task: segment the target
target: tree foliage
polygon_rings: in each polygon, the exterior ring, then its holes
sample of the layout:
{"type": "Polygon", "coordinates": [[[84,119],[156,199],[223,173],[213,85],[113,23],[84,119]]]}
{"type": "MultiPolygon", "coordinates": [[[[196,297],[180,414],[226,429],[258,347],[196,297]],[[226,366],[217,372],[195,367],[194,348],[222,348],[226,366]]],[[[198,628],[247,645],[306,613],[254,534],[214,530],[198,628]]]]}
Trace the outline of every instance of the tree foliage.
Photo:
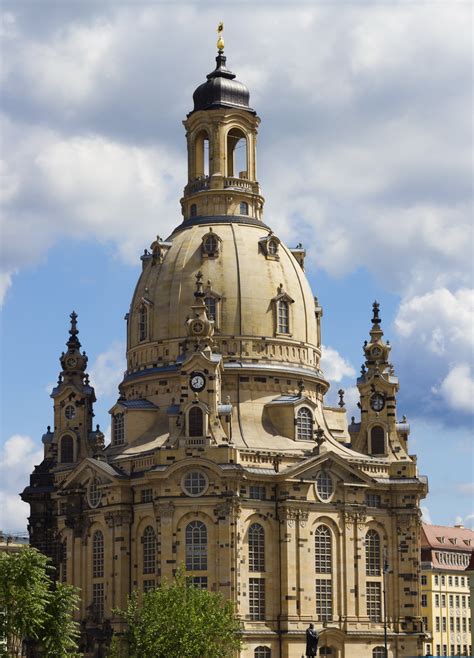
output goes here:
{"type": "Polygon", "coordinates": [[[23,642],[27,637],[36,640],[42,648],[42,654],[47,657],[62,658],[75,655],[77,647],[78,625],[73,619],[72,615],[78,604],[79,598],[74,587],[59,582],[54,589],[50,574],[52,570],[49,559],[34,548],[26,547],[15,553],[5,552],[0,554],[0,656],[16,657],[21,655],[23,642]]]}
{"type": "MultiPolygon", "coordinates": [[[[115,612],[127,622],[128,630],[126,635],[128,646],[128,654],[130,658],[228,658],[241,648],[240,623],[235,615],[233,605],[219,594],[196,588],[188,582],[184,573],[180,570],[171,584],[165,584],[144,594],[142,600],[136,591],[129,597],[126,609],[115,612]]],[[[116,643],[113,655],[120,655],[116,643]]]]}

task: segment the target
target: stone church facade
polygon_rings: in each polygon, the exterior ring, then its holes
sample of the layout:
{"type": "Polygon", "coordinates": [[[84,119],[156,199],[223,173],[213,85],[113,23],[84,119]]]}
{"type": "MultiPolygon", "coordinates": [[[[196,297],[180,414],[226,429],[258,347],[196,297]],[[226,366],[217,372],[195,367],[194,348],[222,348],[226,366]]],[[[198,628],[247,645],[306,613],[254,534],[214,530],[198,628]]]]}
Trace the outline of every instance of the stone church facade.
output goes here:
{"type": "Polygon", "coordinates": [[[339,407],[325,406],[324,396],[330,386],[320,368],[322,311],[304,274],[304,248],[289,249],[264,221],[262,197],[256,171],[256,147],[259,118],[249,105],[249,90],[228,70],[221,47],[214,70],[194,92],[194,108],[185,120],[188,155],[188,179],[181,202],[183,220],[166,241],[158,237],[142,257],[142,269],[127,317],[127,368],[113,409],[111,444],[105,447],[103,433],[93,427],[94,392],[87,374],[87,357],[79,342],[76,313],[71,314],[71,325],[58,382],[53,391],[54,424],[43,437],[44,461],[36,467],[22,496],[31,506],[30,542],[54,558],[58,577],[81,588],[80,618],[86,656],[101,656],[113,629],[122,629],[112,610],[124,606],[132,589],[145,591],[169,579],[181,564],[195,585],[219,592],[234,602],[242,623],[245,645],[241,658],[300,658],[304,652],[306,627],[312,621],[321,633],[320,654],[337,658],[383,658],[385,630],[389,657],[421,655],[423,640],[419,585],[420,503],[428,488],[408,447],[409,424],[397,416],[398,379],[389,360],[390,346],[383,336],[379,307],[375,302],[358,388],[360,393],[360,420],[348,423],[342,395],[339,407]]]}

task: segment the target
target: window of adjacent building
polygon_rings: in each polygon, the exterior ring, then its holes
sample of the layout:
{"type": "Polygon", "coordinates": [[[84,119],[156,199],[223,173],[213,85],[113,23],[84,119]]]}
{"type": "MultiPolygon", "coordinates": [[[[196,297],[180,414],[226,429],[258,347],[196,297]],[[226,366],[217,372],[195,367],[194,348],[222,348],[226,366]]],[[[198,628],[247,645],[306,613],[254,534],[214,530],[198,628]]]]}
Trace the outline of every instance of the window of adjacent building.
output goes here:
{"type": "Polygon", "coordinates": [[[462,630],[463,632],[467,632],[467,621],[465,617],[463,617],[462,620],[462,630]]]}
{"type": "Polygon", "coordinates": [[[92,603],[94,611],[99,618],[99,619],[103,617],[104,613],[104,583],[92,583],[92,603]]]}
{"type": "Polygon", "coordinates": [[[438,586],[439,584],[439,577],[440,576],[436,575],[434,577],[434,582],[435,586],[438,586]]]}
{"type": "Polygon", "coordinates": [[[198,589],[207,590],[208,586],[208,578],[205,576],[191,576],[186,579],[189,585],[198,589]]]}
{"type": "Polygon", "coordinates": [[[426,575],[422,575],[421,578],[421,585],[427,585],[427,577],[426,575]]]}
{"type": "Polygon", "coordinates": [[[249,497],[250,499],[261,500],[265,500],[266,498],[266,490],[264,486],[260,485],[250,485],[249,490],[249,497]]]}
{"type": "Polygon", "coordinates": [[[155,589],[156,585],[155,579],[147,579],[143,580],[143,592],[146,593],[154,589],[155,589]]]}
{"type": "Polygon", "coordinates": [[[139,340],[142,341],[146,340],[148,333],[148,310],[145,304],[141,304],[139,311],[139,340]]]}
{"type": "Polygon", "coordinates": [[[455,587],[458,587],[459,585],[459,578],[457,577],[455,577],[455,587]]]}
{"type": "Polygon", "coordinates": [[[442,617],[442,628],[443,632],[446,632],[447,628],[447,621],[446,617],[442,617]]]}
{"type": "Polygon", "coordinates": [[[72,463],[74,460],[74,446],[73,437],[69,436],[70,435],[66,435],[61,438],[60,455],[60,459],[61,463],[72,463]]]}
{"type": "Polygon", "coordinates": [[[249,578],[249,615],[252,620],[264,620],[265,616],[265,579],[261,578],[249,578]]]}
{"type": "Polygon", "coordinates": [[[124,444],[125,440],[124,431],[124,413],[116,413],[114,416],[114,431],[113,436],[115,445],[119,445],[124,444]]]}
{"type": "Polygon", "coordinates": [[[189,437],[202,437],[204,434],[204,417],[203,412],[201,408],[197,406],[192,406],[188,413],[188,419],[189,437]]]}
{"type": "Polygon", "coordinates": [[[366,595],[367,615],[372,622],[380,622],[382,614],[381,597],[381,583],[377,582],[366,582],[366,595]]]}
{"type": "Polygon", "coordinates": [[[454,617],[450,617],[449,625],[450,627],[450,631],[453,632],[454,632],[455,628],[454,617]]]}
{"type": "Polygon", "coordinates": [[[370,494],[366,494],[365,501],[366,499],[366,504],[368,507],[372,507],[377,508],[381,506],[381,499],[380,495],[376,494],[368,493],[370,494]]]}
{"type": "Polygon", "coordinates": [[[460,632],[461,628],[460,623],[460,618],[458,618],[460,617],[456,618],[456,631],[459,632],[460,632]]]}
{"type": "Polygon", "coordinates": [[[427,596],[426,594],[422,594],[421,597],[421,606],[423,607],[427,607],[427,596]]]}
{"type": "Polygon", "coordinates": [[[428,619],[427,617],[423,617],[422,619],[423,623],[423,630],[427,630],[428,628],[428,619]]]}
{"type": "Polygon", "coordinates": [[[446,580],[444,575],[442,575],[441,578],[441,585],[444,586],[445,586],[445,580],[446,580]]]}
{"type": "Polygon", "coordinates": [[[147,489],[142,489],[141,492],[141,502],[144,503],[152,502],[153,498],[153,489],[149,488],[147,489]]]}
{"type": "Polygon", "coordinates": [[[249,571],[254,572],[265,572],[265,535],[264,528],[258,523],[254,523],[249,527],[248,536],[249,566],[249,571]]]}
{"type": "Polygon", "coordinates": [[[150,526],[147,526],[144,531],[142,537],[143,572],[143,574],[151,574],[155,573],[156,567],[156,537],[154,529],[150,526]]]}
{"type": "Polygon", "coordinates": [[[319,622],[329,621],[332,620],[332,583],[331,579],[325,578],[317,578],[315,587],[316,599],[316,612],[319,622]]]}
{"type": "Polygon", "coordinates": [[[439,656],[441,655],[441,645],[436,645],[436,655],[439,656]]]}
{"type": "Polygon", "coordinates": [[[430,655],[431,653],[431,646],[432,645],[428,644],[426,646],[427,651],[427,655],[430,655]]]}
{"type": "Polygon", "coordinates": [[[187,495],[192,496],[198,496],[203,495],[207,488],[208,484],[207,478],[203,472],[196,470],[187,472],[184,478],[182,485],[184,490],[187,495]]]}
{"type": "Polygon", "coordinates": [[[460,608],[460,596],[458,595],[456,595],[455,599],[456,603],[456,607],[460,608]]]}
{"type": "Polygon", "coordinates": [[[451,655],[454,656],[455,654],[455,646],[453,643],[450,648],[451,650],[451,655]]]}
{"type": "Polygon", "coordinates": [[[258,646],[254,651],[254,658],[271,658],[271,650],[269,647],[263,646],[258,646]]]}
{"type": "Polygon", "coordinates": [[[435,597],[435,607],[440,607],[440,598],[438,594],[436,594],[435,597]]]}
{"type": "Polygon", "coordinates": [[[191,204],[190,209],[190,216],[192,217],[196,217],[197,215],[197,205],[195,204],[191,204]]]}
{"type": "Polygon", "coordinates": [[[211,296],[206,296],[204,299],[206,309],[206,313],[209,320],[216,322],[217,318],[217,301],[215,297],[211,296]]]}
{"type": "Polygon", "coordinates": [[[464,608],[466,608],[466,596],[463,595],[461,598],[462,606],[464,608]]]}
{"type": "Polygon", "coordinates": [[[380,647],[375,647],[372,652],[372,658],[386,658],[385,648],[382,646],[378,646],[380,647]]]}
{"type": "Polygon", "coordinates": [[[333,483],[332,479],[330,475],[327,471],[320,471],[316,477],[316,492],[319,498],[324,502],[328,501],[331,497],[333,493],[333,483]]]}
{"type": "Polygon", "coordinates": [[[451,587],[453,584],[453,580],[452,576],[449,576],[448,579],[448,585],[451,587]]]}
{"type": "Polygon", "coordinates": [[[102,578],[104,575],[104,537],[102,531],[98,530],[93,534],[92,545],[92,578],[102,578]]]}
{"type": "Polygon", "coordinates": [[[313,436],[313,416],[311,410],[307,407],[301,407],[297,413],[296,421],[297,439],[307,441],[311,440],[313,436]]]}
{"type": "Polygon", "coordinates": [[[446,606],[446,596],[443,594],[441,597],[441,605],[444,609],[446,606]]]}
{"type": "Polygon", "coordinates": [[[285,300],[280,299],[277,303],[277,333],[282,334],[289,334],[289,303],[285,300]]]}
{"type": "Polygon", "coordinates": [[[371,529],[367,533],[365,539],[366,572],[366,575],[371,576],[381,576],[381,547],[379,534],[375,530],[371,529]]]}
{"type": "Polygon", "coordinates": [[[453,595],[449,595],[449,604],[451,608],[454,606],[454,599],[453,595]]]}
{"type": "Polygon", "coordinates": [[[385,454],[385,432],[383,427],[377,425],[371,428],[371,454],[376,455],[380,455],[385,454]]]}
{"type": "Polygon", "coordinates": [[[315,535],[315,570],[317,574],[332,574],[332,537],[330,529],[326,525],[321,525],[316,528],[315,535]]]}
{"type": "Polygon", "coordinates": [[[196,520],[189,523],[186,528],[185,535],[186,570],[190,571],[198,571],[207,570],[207,549],[208,551],[207,529],[204,523],[196,520]]]}
{"type": "Polygon", "coordinates": [[[446,657],[447,653],[447,645],[445,644],[443,644],[443,655],[445,655],[446,657]]]}
{"type": "Polygon", "coordinates": [[[240,215],[242,215],[247,216],[249,213],[249,204],[246,202],[241,202],[240,205],[240,215]]]}

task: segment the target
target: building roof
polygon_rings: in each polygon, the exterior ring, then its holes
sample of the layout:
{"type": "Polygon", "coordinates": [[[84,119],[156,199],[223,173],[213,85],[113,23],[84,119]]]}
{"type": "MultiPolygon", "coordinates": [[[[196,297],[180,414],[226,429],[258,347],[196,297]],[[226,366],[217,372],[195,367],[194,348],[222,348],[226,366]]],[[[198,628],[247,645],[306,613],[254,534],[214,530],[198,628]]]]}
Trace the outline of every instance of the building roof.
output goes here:
{"type": "Polygon", "coordinates": [[[422,524],[421,542],[422,548],[428,548],[437,549],[445,551],[447,550],[472,552],[474,549],[474,531],[460,526],[445,526],[422,524]]]}

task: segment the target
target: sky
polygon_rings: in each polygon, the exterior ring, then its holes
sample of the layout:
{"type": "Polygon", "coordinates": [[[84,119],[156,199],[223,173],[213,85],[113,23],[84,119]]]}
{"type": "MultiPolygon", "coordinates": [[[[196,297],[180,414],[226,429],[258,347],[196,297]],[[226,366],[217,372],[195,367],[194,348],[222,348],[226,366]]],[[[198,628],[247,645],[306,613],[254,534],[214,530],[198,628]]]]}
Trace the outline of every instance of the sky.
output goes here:
{"type": "Polygon", "coordinates": [[[224,20],[227,64],[250,89],[251,103],[261,118],[258,146],[258,177],[266,200],[264,220],[289,247],[302,242],[307,251],[306,273],[323,309],[323,368],[332,385],[327,400],[334,405],[339,387],[345,389],[349,415],[357,415],[355,381],[362,362],[362,345],[369,333],[372,301],[380,301],[382,322],[400,384],[397,412],[411,423],[410,452],[417,454],[420,473],[429,476],[430,493],[423,503],[424,520],[437,524],[474,526],[473,493],[474,308],[473,273],[472,5],[464,2],[260,2],[142,2],[3,0],[1,7],[1,272],[1,358],[0,529],[24,531],[29,508],[18,497],[33,467],[42,460],[42,435],[53,421],[50,391],[56,382],[72,309],[79,313],[80,340],[89,357],[89,371],[97,393],[96,420],[107,434],[110,430],[109,415],[125,365],[125,316],[140,269],[139,257],[158,233],[165,238],[180,221],[179,199],[186,181],[186,147],[182,121],[192,108],[192,92],[214,67],[216,25],[224,20]]]}

